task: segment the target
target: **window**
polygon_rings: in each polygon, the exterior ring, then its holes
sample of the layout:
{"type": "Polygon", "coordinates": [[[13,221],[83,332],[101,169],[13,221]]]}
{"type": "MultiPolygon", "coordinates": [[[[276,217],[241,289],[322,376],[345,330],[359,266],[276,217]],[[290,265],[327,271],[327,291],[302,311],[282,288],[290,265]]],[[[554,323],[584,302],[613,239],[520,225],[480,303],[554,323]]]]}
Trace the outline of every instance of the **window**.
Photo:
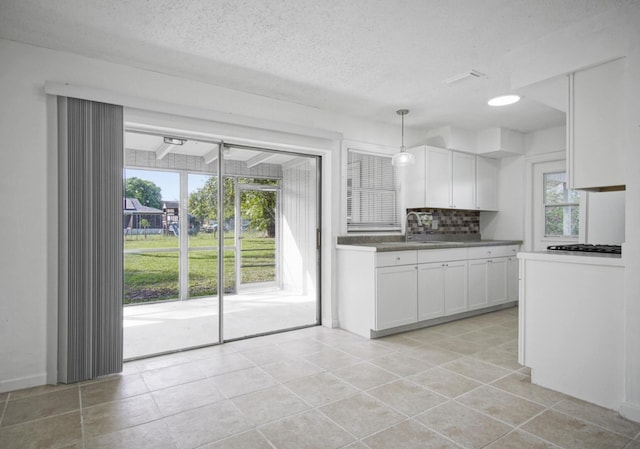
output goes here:
{"type": "Polygon", "coordinates": [[[347,231],[379,231],[400,230],[397,206],[397,196],[395,171],[391,163],[391,156],[369,154],[348,148],[347,175],[347,231]]]}
{"type": "Polygon", "coordinates": [[[578,237],[579,229],[579,207],[580,193],[567,188],[566,172],[544,173],[543,185],[544,193],[545,237],[578,237]]]}

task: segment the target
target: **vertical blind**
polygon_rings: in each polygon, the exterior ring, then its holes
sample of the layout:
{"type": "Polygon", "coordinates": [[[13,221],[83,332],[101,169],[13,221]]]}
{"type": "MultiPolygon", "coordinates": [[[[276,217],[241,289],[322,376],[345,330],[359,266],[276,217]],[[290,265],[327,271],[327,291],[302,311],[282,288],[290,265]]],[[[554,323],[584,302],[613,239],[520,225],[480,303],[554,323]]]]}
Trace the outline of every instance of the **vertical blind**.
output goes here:
{"type": "Polygon", "coordinates": [[[347,231],[375,231],[396,230],[400,229],[397,206],[396,178],[395,171],[391,163],[391,156],[369,154],[352,149],[348,149],[347,172],[347,231]]]}
{"type": "Polygon", "coordinates": [[[59,162],[59,326],[58,381],[65,383],[77,382],[121,371],[123,338],[122,319],[123,273],[122,190],[123,150],[124,142],[123,108],[119,106],[71,98],[58,97],[59,162]]]}

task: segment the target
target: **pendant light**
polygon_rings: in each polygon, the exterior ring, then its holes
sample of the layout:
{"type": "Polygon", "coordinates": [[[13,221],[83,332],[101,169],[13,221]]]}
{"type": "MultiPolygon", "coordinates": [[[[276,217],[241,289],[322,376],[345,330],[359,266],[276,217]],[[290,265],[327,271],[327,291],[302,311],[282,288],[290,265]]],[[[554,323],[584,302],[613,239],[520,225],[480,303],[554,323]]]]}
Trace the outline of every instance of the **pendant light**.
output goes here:
{"type": "Polygon", "coordinates": [[[409,109],[400,109],[395,112],[402,117],[402,144],[400,148],[400,152],[393,155],[392,160],[392,165],[397,167],[401,167],[413,164],[415,159],[413,154],[406,152],[406,149],[404,145],[404,116],[409,113],[409,109]]]}

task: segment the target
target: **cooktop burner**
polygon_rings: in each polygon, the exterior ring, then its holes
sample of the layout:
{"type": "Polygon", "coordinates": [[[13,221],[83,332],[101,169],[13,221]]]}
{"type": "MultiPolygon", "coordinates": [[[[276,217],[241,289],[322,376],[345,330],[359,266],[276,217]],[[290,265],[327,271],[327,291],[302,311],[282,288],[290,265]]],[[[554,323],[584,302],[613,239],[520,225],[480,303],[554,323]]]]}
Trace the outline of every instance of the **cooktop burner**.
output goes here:
{"type": "Polygon", "coordinates": [[[621,254],[621,246],[619,245],[583,244],[570,244],[568,245],[552,245],[547,247],[547,250],[562,251],[566,251],[587,252],[591,253],[614,254],[621,254]]]}

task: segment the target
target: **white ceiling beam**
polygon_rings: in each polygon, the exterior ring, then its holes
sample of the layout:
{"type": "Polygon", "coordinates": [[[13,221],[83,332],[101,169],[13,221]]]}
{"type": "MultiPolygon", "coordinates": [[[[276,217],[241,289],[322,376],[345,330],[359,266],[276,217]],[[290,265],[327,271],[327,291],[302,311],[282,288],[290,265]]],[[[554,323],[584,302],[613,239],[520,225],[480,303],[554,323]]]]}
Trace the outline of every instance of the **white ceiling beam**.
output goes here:
{"type": "Polygon", "coordinates": [[[214,162],[218,157],[219,152],[218,154],[219,145],[215,145],[213,149],[209,152],[203,156],[204,162],[206,164],[210,164],[214,162]]]}
{"type": "Polygon", "coordinates": [[[267,161],[277,156],[277,154],[273,153],[262,153],[246,161],[246,164],[247,168],[251,168],[267,161]]]}
{"type": "Polygon", "coordinates": [[[163,142],[156,150],[156,156],[157,160],[162,160],[167,155],[174,149],[175,145],[169,144],[163,142]]]}

